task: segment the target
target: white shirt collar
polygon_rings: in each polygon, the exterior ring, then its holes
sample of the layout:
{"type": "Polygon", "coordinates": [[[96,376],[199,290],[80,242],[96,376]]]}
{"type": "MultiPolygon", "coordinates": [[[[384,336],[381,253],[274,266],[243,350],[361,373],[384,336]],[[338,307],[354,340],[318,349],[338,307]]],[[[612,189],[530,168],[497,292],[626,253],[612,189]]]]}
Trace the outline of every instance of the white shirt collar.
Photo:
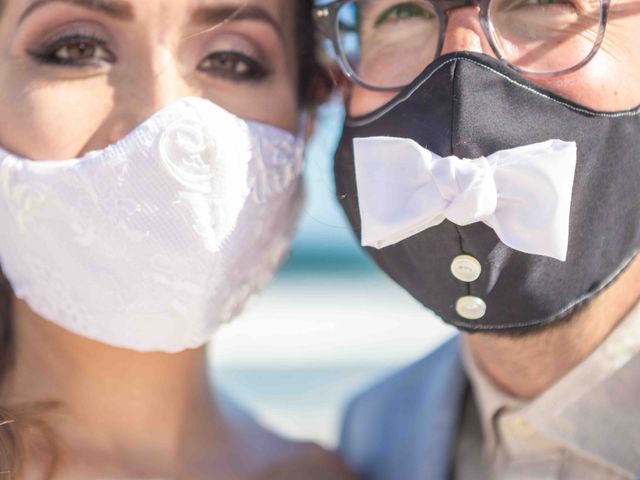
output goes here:
{"type": "Polygon", "coordinates": [[[504,414],[517,413],[517,418],[522,419],[536,430],[530,442],[547,448],[552,444],[607,465],[620,472],[630,474],[640,472],[640,303],[634,309],[597,349],[549,389],[536,398],[528,402],[520,401],[496,387],[475,363],[466,341],[462,342],[462,354],[464,367],[471,381],[475,400],[480,416],[487,451],[492,454],[503,440],[497,425],[497,418],[504,414]]]}

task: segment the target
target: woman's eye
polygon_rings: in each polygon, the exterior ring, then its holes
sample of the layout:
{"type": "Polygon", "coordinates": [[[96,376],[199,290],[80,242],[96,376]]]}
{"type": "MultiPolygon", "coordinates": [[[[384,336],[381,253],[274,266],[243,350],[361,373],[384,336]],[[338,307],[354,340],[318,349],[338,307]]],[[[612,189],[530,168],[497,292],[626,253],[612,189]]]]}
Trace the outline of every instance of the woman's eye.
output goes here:
{"type": "Polygon", "coordinates": [[[261,63],[256,60],[238,52],[229,51],[225,51],[211,54],[202,61],[198,67],[200,71],[235,80],[252,80],[257,81],[263,79],[270,73],[261,63]]]}
{"type": "Polygon", "coordinates": [[[410,2],[405,2],[394,5],[383,12],[378,18],[375,23],[375,28],[389,22],[397,22],[408,19],[414,18],[433,19],[434,15],[433,12],[416,3],[410,2]]]}
{"type": "Polygon", "coordinates": [[[115,56],[107,48],[104,42],[98,39],[87,36],[73,35],[55,41],[30,54],[43,63],[74,66],[80,66],[105,62],[111,63],[115,62],[115,56]]]}

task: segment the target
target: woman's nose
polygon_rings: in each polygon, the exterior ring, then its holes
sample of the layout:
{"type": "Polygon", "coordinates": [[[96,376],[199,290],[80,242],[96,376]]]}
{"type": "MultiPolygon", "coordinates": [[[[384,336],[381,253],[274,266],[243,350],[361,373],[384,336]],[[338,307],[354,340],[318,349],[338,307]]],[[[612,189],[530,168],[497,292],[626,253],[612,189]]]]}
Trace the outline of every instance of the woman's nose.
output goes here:
{"type": "Polygon", "coordinates": [[[180,99],[190,96],[198,96],[202,94],[188,83],[175,66],[169,63],[162,68],[146,72],[138,71],[137,77],[127,84],[114,89],[114,104],[115,108],[108,122],[108,143],[112,144],[117,142],[154,114],[180,99]]]}
{"type": "Polygon", "coordinates": [[[442,54],[465,51],[494,55],[488,40],[485,35],[480,22],[480,12],[478,7],[465,7],[452,9],[448,13],[448,25],[443,46],[442,54]]]}

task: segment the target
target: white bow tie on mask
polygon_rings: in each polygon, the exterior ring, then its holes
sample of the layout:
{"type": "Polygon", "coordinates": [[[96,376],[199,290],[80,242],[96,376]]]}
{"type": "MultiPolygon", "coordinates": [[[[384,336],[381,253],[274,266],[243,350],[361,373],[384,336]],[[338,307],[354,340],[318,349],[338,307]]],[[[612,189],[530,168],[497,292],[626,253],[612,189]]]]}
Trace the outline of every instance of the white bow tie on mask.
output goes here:
{"type": "Polygon", "coordinates": [[[362,245],[380,249],[397,243],[447,220],[461,226],[482,222],[492,228],[503,243],[516,250],[531,254],[546,256],[565,261],[568,249],[570,209],[577,157],[576,143],[556,140],[500,151],[490,156],[472,160],[438,156],[410,139],[387,137],[371,137],[354,139],[354,153],[358,196],[362,228],[362,245]]]}
{"type": "Polygon", "coordinates": [[[143,351],[175,352],[200,346],[208,341],[217,326],[236,315],[250,296],[265,286],[288,253],[302,203],[302,183],[303,139],[284,131],[238,118],[203,98],[186,98],[161,110],[116,144],[74,160],[54,161],[31,161],[0,150],[0,263],[17,296],[43,317],[71,331],[109,345],[143,351]]]}

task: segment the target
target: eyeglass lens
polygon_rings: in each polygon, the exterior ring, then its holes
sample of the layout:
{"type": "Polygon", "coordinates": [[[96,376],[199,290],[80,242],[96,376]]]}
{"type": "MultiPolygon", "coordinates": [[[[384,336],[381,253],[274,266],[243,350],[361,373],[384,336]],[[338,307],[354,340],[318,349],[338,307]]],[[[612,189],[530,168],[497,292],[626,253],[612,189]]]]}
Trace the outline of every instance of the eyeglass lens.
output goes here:
{"type": "MultiPolygon", "coordinates": [[[[427,0],[353,0],[344,4],[338,12],[340,48],[351,70],[364,84],[379,88],[399,88],[412,82],[438,54],[442,27],[434,6],[427,0]]],[[[536,74],[549,74],[571,69],[586,60],[593,51],[601,33],[603,12],[601,0],[491,0],[488,13],[491,39],[500,56],[507,62],[521,70],[536,74]]]]}

